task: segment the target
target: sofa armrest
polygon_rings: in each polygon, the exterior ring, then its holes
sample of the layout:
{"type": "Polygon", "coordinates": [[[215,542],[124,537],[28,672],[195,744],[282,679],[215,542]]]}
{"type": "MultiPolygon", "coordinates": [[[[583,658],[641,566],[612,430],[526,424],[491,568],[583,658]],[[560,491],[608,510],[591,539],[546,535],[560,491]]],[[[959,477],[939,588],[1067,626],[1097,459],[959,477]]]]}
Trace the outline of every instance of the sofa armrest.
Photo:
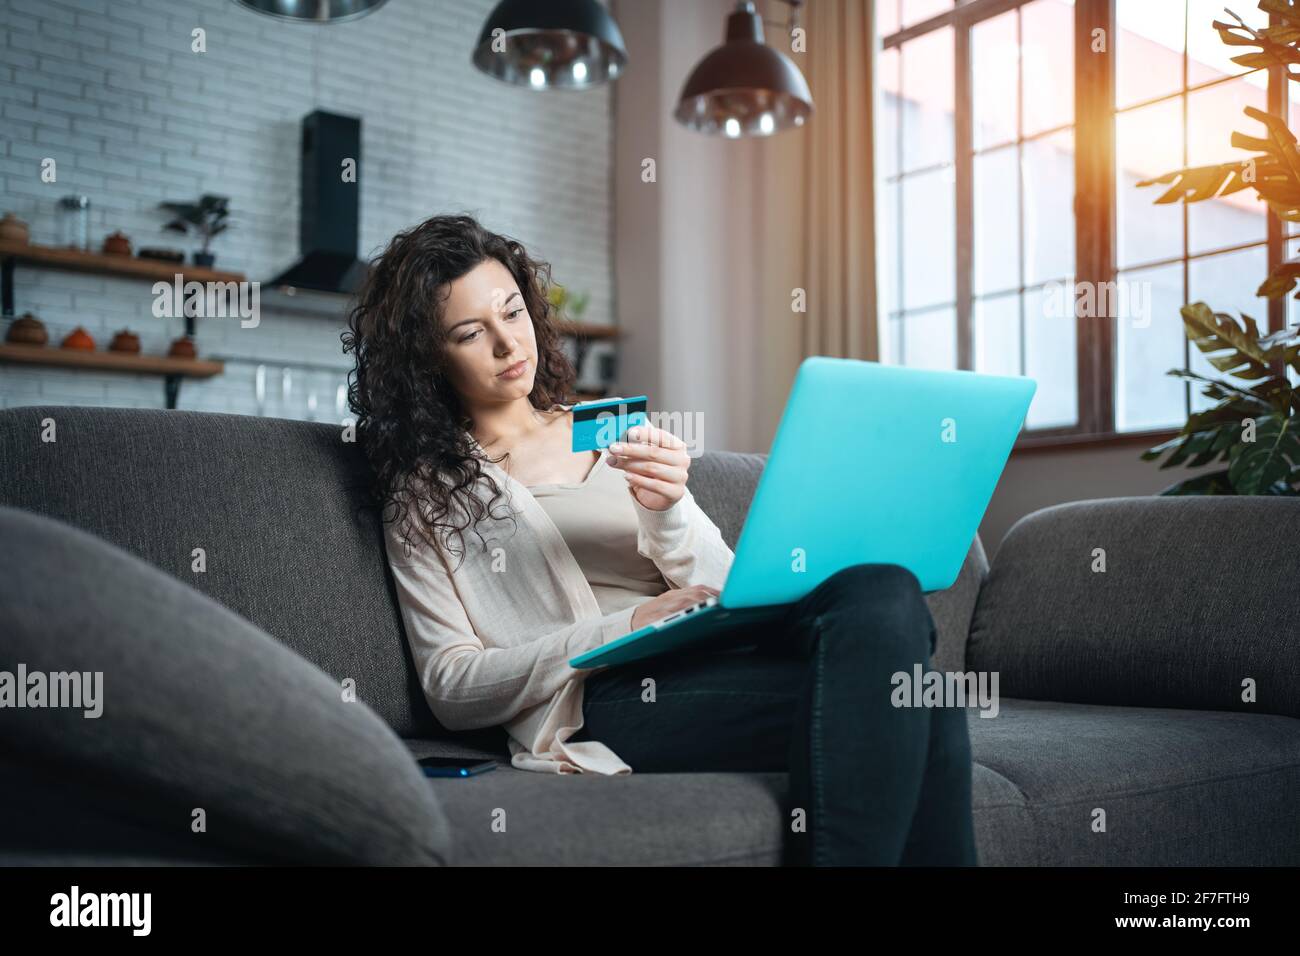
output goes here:
{"type": "Polygon", "coordinates": [[[968,665],[976,671],[998,672],[1001,696],[1105,704],[1238,711],[1300,716],[1300,497],[1155,497],[1083,501],[1046,508],[1019,520],[1003,540],[977,601],[967,652],[968,665]],[[1254,701],[1244,698],[1248,685],[1254,687],[1254,701]]]}
{"type": "MultiPolygon", "coordinates": [[[[0,789],[0,846],[81,854],[131,854],[271,863],[437,865],[449,861],[450,827],[432,789],[400,740],[364,702],[346,700],[339,683],[234,612],[123,550],[60,521],[0,506],[0,621],[0,672],[27,675],[27,707],[0,707],[0,751],[5,754],[6,785],[0,789]],[[70,675],[61,687],[89,692],[74,706],[31,706],[32,675],[70,675]]],[[[181,528],[176,547],[189,551],[181,528]]]]}

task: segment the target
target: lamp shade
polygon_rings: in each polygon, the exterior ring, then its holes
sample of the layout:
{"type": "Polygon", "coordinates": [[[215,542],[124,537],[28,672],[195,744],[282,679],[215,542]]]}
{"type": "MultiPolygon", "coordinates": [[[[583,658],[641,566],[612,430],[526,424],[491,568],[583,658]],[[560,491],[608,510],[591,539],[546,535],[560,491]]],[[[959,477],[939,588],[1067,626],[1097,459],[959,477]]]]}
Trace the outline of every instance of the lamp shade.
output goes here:
{"type": "Polygon", "coordinates": [[[484,73],[508,83],[534,88],[586,89],[618,76],[627,63],[626,47],[617,23],[604,6],[596,0],[502,0],[487,18],[472,56],[472,62],[484,73]]]}
{"type": "Polygon", "coordinates": [[[806,78],[790,59],[765,43],[762,22],[752,2],[744,1],[728,16],[725,42],[707,54],[690,74],[684,86],[674,116],[687,128],[706,133],[722,133],[729,136],[767,135],[802,124],[813,114],[814,106],[806,78]]]}
{"type": "Polygon", "coordinates": [[[240,5],[257,12],[277,17],[284,20],[320,23],[330,23],[352,20],[373,12],[387,0],[234,0],[240,5]]]}

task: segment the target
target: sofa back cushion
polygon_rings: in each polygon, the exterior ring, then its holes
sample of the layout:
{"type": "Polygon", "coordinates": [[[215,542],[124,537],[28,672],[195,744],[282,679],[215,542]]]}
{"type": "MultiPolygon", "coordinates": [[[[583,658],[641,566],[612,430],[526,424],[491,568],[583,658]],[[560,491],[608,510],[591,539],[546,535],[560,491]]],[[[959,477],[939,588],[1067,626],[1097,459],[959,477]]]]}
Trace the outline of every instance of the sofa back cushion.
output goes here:
{"type": "MultiPolygon", "coordinates": [[[[508,753],[503,729],[451,733],[440,726],[426,705],[410,656],[385,555],[379,512],[361,506],[369,468],[358,444],[343,441],[340,428],[330,424],[205,412],[59,406],[30,406],[0,411],[0,503],[58,518],[122,547],[239,613],[338,680],[353,679],[357,695],[403,737],[455,741],[451,753],[508,753]],[[56,441],[41,441],[45,420],[54,422],[56,441]],[[196,549],[202,549],[203,571],[196,570],[196,549]]],[[[713,451],[692,460],[688,487],[734,549],[767,455],[713,451]]],[[[938,666],[959,667],[974,599],[987,566],[977,538],[955,587],[928,597],[939,631],[938,666]]]]}
{"type": "MultiPolygon", "coordinates": [[[[357,695],[401,736],[422,737],[440,732],[415,679],[386,565],[377,510],[359,510],[368,465],[358,444],[342,441],[340,428],[328,424],[215,413],[142,409],[32,406],[0,411],[0,503],[58,518],[116,544],[237,612],[341,682],[353,679],[357,695]],[[42,420],[53,421],[55,442],[42,442],[42,420]]],[[[76,596],[77,582],[68,581],[70,595],[76,596]]],[[[504,732],[495,735],[504,748],[504,732]]]]}
{"type": "Polygon", "coordinates": [[[972,624],[968,653],[973,669],[998,673],[1000,696],[1114,705],[1227,710],[1300,716],[1300,497],[1170,497],[1154,496],[1074,502],[1040,510],[1016,522],[1002,542],[980,595],[972,624]],[[1245,681],[1253,683],[1255,702],[1242,699],[1245,681]]]}

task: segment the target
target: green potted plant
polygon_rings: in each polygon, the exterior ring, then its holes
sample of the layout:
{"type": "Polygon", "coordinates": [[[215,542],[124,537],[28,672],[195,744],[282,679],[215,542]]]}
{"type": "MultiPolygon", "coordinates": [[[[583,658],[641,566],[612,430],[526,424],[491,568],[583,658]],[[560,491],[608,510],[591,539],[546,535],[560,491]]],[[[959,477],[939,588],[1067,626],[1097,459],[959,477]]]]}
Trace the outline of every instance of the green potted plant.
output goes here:
{"type": "Polygon", "coordinates": [[[1143,460],[1156,460],[1169,453],[1160,468],[1203,466],[1221,460],[1227,467],[1178,482],[1161,492],[1166,495],[1219,494],[1243,494],[1300,495],[1300,394],[1287,377],[1288,368],[1300,374],[1300,330],[1290,329],[1262,336],[1253,318],[1242,315],[1244,326],[1227,313],[1215,313],[1203,302],[1184,306],[1181,311],[1186,333],[1217,370],[1251,383],[1248,387],[1201,375],[1186,368],[1167,373],[1203,385],[1202,394],[1217,401],[1214,406],[1191,415],[1177,436],[1142,453],[1143,460]]]}
{"type": "Polygon", "coordinates": [[[557,315],[563,319],[576,324],[580,323],[590,300],[590,293],[571,293],[565,286],[558,284],[552,284],[548,293],[548,298],[552,306],[556,309],[557,315]]]}
{"type": "Polygon", "coordinates": [[[215,263],[215,256],[210,251],[211,240],[228,229],[228,198],[211,194],[203,194],[196,203],[180,202],[161,202],[158,207],[173,214],[174,218],[163,226],[163,230],[179,232],[183,234],[195,233],[202,238],[201,249],[193,254],[194,264],[210,268],[215,263]]]}
{"type": "MultiPolygon", "coordinates": [[[[1300,374],[1300,327],[1262,335],[1254,319],[1243,314],[1240,321],[1199,301],[1180,309],[1186,335],[1215,368],[1238,381],[1210,378],[1184,368],[1167,373],[1201,385],[1202,394],[1216,402],[1211,408],[1191,414],[1177,436],[1141,454],[1144,460],[1156,460],[1169,453],[1159,468],[1204,466],[1220,460],[1226,467],[1181,481],[1160,492],[1166,495],[1219,494],[1300,495],[1300,393],[1291,381],[1287,370],[1300,374]]],[[[1300,222],[1300,155],[1296,138],[1281,119],[1248,106],[1244,113],[1265,125],[1265,138],[1232,132],[1230,144],[1257,153],[1248,160],[1182,169],[1136,184],[1141,187],[1164,183],[1170,187],[1154,201],[1158,204],[1201,202],[1251,187],[1283,221],[1300,222]]],[[[1281,65],[1290,80],[1300,80],[1292,65],[1300,63],[1300,10],[1288,0],[1260,0],[1259,9],[1272,17],[1271,26],[1256,30],[1228,11],[1237,23],[1212,22],[1225,45],[1257,48],[1232,58],[1233,62],[1252,68],[1281,65]]],[[[1258,288],[1257,295],[1270,299],[1287,295],[1300,279],[1300,259],[1281,263],[1258,288]]]]}

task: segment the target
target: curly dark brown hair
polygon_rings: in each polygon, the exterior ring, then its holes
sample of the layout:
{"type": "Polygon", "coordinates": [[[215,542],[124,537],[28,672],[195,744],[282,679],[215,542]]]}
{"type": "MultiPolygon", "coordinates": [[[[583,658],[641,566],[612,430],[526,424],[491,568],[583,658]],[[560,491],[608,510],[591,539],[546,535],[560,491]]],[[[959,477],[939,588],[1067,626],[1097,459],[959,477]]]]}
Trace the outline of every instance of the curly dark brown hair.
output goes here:
{"type": "Polygon", "coordinates": [[[355,352],[355,366],[349,373],[349,399],[361,445],[371,465],[370,503],[379,507],[383,521],[400,521],[397,530],[409,554],[413,511],[418,517],[419,531],[435,542],[441,533],[459,538],[463,560],[464,531],[490,513],[504,493],[474,450],[470,419],[448,377],[442,316],[452,283],[491,258],[508,268],[517,284],[534,327],[537,347],[537,366],[530,404],[544,412],[566,402],[575,384],[576,371],[561,347],[549,297],[551,266],[530,257],[519,241],[489,231],[468,215],[438,215],[396,235],[371,266],[341,337],[344,352],[355,352]],[[493,492],[486,507],[475,492],[477,482],[486,480],[493,492]]]}

